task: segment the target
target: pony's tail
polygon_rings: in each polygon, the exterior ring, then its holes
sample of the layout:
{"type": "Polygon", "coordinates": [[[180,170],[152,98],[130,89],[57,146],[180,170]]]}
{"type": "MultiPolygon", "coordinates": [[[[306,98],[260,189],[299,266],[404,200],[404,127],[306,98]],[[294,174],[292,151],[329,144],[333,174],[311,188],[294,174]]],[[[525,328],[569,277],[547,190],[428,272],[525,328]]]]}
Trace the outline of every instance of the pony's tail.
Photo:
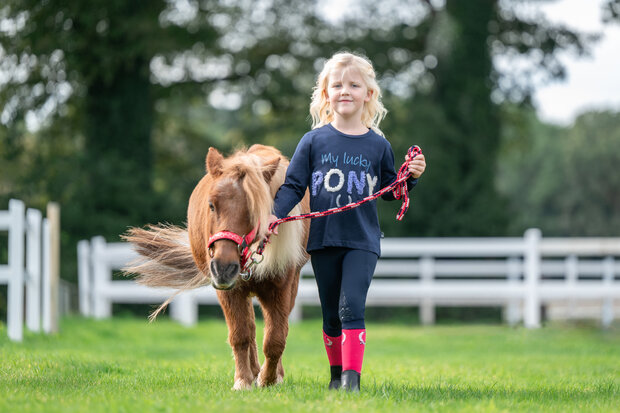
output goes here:
{"type": "Polygon", "coordinates": [[[125,275],[138,274],[136,281],[140,284],[151,287],[165,287],[179,290],[148,317],[152,321],[172,300],[175,296],[184,291],[210,284],[210,277],[199,270],[195,264],[192,254],[187,230],[176,226],[158,224],[160,225],[149,225],[147,229],[137,228],[131,228],[121,237],[132,244],[135,251],[142,256],[122,269],[125,275]]]}

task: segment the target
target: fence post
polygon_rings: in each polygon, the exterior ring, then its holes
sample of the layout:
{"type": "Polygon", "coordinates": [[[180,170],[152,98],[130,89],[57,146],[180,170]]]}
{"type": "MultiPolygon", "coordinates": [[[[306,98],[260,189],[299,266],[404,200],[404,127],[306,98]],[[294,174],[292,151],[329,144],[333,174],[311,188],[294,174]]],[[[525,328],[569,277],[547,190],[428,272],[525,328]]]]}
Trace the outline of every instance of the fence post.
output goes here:
{"type": "Polygon", "coordinates": [[[93,315],[92,298],[91,292],[92,272],[90,256],[91,253],[89,241],[85,240],[79,241],[77,246],[78,262],[78,282],[80,315],[88,317],[93,315]]]}
{"type": "Polygon", "coordinates": [[[23,335],[24,311],[23,313],[24,297],[24,249],[25,207],[22,201],[11,199],[9,203],[10,223],[8,261],[10,272],[8,283],[7,312],[7,323],[8,337],[14,341],[22,341],[23,335]]]}
{"type": "Polygon", "coordinates": [[[56,333],[59,331],[59,291],[60,269],[60,208],[57,203],[51,202],[47,204],[46,214],[49,222],[49,253],[47,265],[49,266],[49,282],[50,306],[44,310],[50,313],[50,328],[49,332],[56,333]]]}
{"type": "Polygon", "coordinates": [[[93,271],[92,288],[93,316],[98,319],[110,317],[112,312],[112,306],[110,300],[105,296],[107,287],[111,280],[111,271],[106,261],[103,256],[106,242],[102,236],[93,237],[91,244],[92,248],[92,260],[91,267],[93,271]]]}
{"type": "Polygon", "coordinates": [[[303,315],[302,308],[302,304],[297,299],[296,301],[289,316],[289,323],[293,324],[302,321],[303,315]]]}
{"type": "MultiPolygon", "coordinates": [[[[422,285],[431,285],[434,281],[434,258],[429,256],[425,256],[420,259],[420,280],[422,285]]],[[[435,322],[435,310],[433,298],[422,298],[420,301],[420,317],[422,325],[433,325],[435,322]]]]}
{"type": "Polygon", "coordinates": [[[198,307],[195,299],[193,296],[192,292],[185,292],[180,294],[174,299],[170,305],[170,317],[185,326],[191,326],[197,324],[198,312],[198,307]]]}
{"type": "Polygon", "coordinates": [[[541,276],[541,260],[540,243],[542,235],[540,230],[536,228],[532,228],[525,231],[524,237],[525,245],[525,286],[524,309],[524,324],[526,328],[539,328],[541,324],[541,320],[540,297],[538,288],[541,276]]]}
{"type": "MultiPolygon", "coordinates": [[[[578,274],[578,257],[574,254],[572,254],[567,257],[565,261],[566,271],[566,277],[565,281],[570,290],[573,290],[577,288],[578,274]]],[[[576,302],[574,298],[570,297],[567,301],[567,319],[571,320],[575,318],[575,312],[576,302]]]]}
{"type": "MultiPolygon", "coordinates": [[[[515,326],[520,321],[521,317],[520,304],[521,304],[519,299],[510,298],[504,309],[504,318],[508,325],[515,326]]],[[[513,257],[510,257],[507,262],[508,269],[507,276],[507,281],[510,286],[517,287],[520,281],[520,272],[521,263],[519,258],[513,257]]]]}
{"type": "MultiPolygon", "coordinates": [[[[603,328],[609,328],[613,322],[614,316],[613,298],[609,297],[603,299],[602,307],[601,320],[601,324],[603,328]]],[[[611,287],[615,277],[614,272],[615,262],[613,256],[609,256],[604,259],[603,264],[603,284],[607,286],[611,287]]]]}
{"type": "Polygon", "coordinates": [[[51,247],[50,242],[50,235],[49,220],[45,217],[43,220],[42,233],[42,263],[43,261],[42,270],[42,328],[45,333],[52,333],[51,308],[51,300],[50,269],[50,251],[51,247]]]}
{"type": "Polygon", "coordinates": [[[27,275],[26,284],[26,322],[28,329],[34,332],[40,331],[41,327],[41,248],[41,232],[42,216],[41,212],[35,209],[28,209],[26,217],[27,222],[26,241],[26,271],[27,275]]]}

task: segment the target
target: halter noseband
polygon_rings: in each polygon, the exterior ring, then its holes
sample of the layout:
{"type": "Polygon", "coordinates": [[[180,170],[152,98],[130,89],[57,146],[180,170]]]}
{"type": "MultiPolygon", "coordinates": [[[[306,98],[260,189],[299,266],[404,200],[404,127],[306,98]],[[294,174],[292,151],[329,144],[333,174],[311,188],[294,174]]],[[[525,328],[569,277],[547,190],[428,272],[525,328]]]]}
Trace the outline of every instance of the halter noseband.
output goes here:
{"type": "Polygon", "coordinates": [[[207,245],[207,249],[211,258],[214,256],[213,245],[216,241],[223,239],[227,239],[237,244],[237,248],[240,256],[240,265],[241,271],[240,273],[243,280],[248,281],[252,275],[252,267],[262,261],[262,254],[260,260],[256,260],[253,256],[255,252],[251,252],[249,247],[256,239],[256,237],[260,223],[256,227],[245,236],[241,236],[233,232],[225,230],[213,234],[209,239],[207,245]]]}

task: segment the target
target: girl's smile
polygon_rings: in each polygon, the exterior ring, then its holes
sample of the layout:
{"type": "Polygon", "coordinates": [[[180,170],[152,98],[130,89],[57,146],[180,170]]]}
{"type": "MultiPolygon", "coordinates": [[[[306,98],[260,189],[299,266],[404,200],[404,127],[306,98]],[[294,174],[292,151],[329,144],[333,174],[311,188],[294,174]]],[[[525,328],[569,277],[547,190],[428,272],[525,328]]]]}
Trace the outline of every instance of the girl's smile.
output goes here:
{"type": "Polygon", "coordinates": [[[327,96],[330,106],[334,113],[335,118],[339,117],[343,120],[352,120],[361,119],[364,103],[370,100],[371,95],[359,72],[354,68],[346,68],[343,70],[333,70],[330,74],[328,79],[327,96]]]}

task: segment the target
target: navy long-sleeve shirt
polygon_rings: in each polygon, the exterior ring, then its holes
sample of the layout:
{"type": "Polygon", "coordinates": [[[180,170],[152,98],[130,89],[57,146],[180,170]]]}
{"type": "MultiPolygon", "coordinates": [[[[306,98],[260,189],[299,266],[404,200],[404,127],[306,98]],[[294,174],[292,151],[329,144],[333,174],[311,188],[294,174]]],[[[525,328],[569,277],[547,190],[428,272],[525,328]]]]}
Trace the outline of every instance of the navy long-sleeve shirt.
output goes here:
{"type": "MultiPolygon", "coordinates": [[[[310,191],[310,211],[322,211],[361,200],[395,181],[397,177],[394,166],[394,156],[391,146],[387,140],[371,130],[362,135],[346,135],[328,124],[305,134],[299,143],[288,167],[285,181],[276,194],[273,214],[279,218],[286,217],[291,210],[303,197],[308,187],[310,191]]],[[[328,247],[345,247],[371,251],[380,256],[380,232],[375,199],[351,210],[317,218],[312,218],[307,252],[328,247]]],[[[409,191],[417,183],[417,179],[410,178],[407,182],[409,191]]],[[[381,197],[387,200],[394,200],[392,193],[388,192],[381,197]]]]}

